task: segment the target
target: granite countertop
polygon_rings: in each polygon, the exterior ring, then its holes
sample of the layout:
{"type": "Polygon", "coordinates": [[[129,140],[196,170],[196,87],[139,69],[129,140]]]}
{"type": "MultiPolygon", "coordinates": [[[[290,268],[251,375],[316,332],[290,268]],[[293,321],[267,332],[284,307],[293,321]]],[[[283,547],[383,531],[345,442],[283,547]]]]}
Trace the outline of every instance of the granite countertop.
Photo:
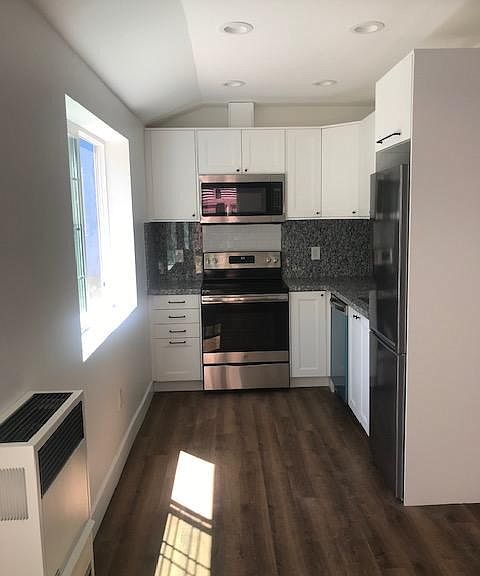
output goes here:
{"type": "Polygon", "coordinates": [[[202,278],[188,279],[182,278],[163,281],[155,286],[155,288],[150,287],[148,291],[148,295],[166,295],[170,294],[174,295],[189,294],[200,294],[201,292],[202,278]]]}
{"type": "MultiPolygon", "coordinates": [[[[314,291],[320,291],[325,290],[331,292],[357,311],[368,318],[369,316],[369,307],[368,303],[370,291],[374,288],[373,280],[369,278],[347,278],[341,277],[337,278],[319,277],[317,278],[311,277],[284,277],[283,279],[291,292],[314,291]]],[[[202,277],[193,279],[173,279],[160,283],[154,288],[149,288],[148,295],[185,294],[201,294],[202,277]]]]}
{"type": "Polygon", "coordinates": [[[320,278],[304,277],[284,277],[284,281],[288,285],[290,292],[313,291],[320,291],[325,290],[331,292],[365,317],[369,318],[369,294],[374,288],[374,281],[370,278],[346,278],[342,277],[336,278],[318,277],[320,278]]]}

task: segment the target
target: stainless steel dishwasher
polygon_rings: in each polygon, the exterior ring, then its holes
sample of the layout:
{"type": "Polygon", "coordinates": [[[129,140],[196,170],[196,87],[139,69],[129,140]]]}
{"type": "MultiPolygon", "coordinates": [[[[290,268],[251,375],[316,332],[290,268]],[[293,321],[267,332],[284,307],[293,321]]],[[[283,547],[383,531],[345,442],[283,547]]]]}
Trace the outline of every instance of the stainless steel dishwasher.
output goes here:
{"type": "Polygon", "coordinates": [[[331,295],[330,299],[331,315],[331,377],[333,384],[335,393],[346,403],[348,402],[348,391],[347,387],[348,369],[348,314],[347,305],[336,296],[331,295]]]}

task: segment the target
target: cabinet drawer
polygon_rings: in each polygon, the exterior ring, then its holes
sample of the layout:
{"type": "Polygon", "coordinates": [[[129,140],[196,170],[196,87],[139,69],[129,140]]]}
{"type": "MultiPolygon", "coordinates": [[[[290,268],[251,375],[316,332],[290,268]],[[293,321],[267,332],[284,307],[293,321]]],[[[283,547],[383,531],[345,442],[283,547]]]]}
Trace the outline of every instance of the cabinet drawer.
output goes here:
{"type": "Polygon", "coordinates": [[[200,338],[188,338],[162,339],[154,338],[152,341],[152,359],[153,379],[156,381],[189,381],[201,379],[200,351],[200,338]]]}
{"type": "Polygon", "coordinates": [[[198,338],[200,335],[200,325],[198,324],[152,324],[152,338],[180,339],[181,340],[185,338],[198,338]]]}
{"type": "Polygon", "coordinates": [[[193,294],[187,294],[183,295],[157,295],[151,297],[151,306],[152,310],[161,310],[199,308],[200,302],[199,295],[193,294]]]}
{"type": "Polygon", "coordinates": [[[151,310],[151,320],[153,324],[198,324],[200,314],[198,308],[196,309],[182,309],[160,310],[151,310]]]}

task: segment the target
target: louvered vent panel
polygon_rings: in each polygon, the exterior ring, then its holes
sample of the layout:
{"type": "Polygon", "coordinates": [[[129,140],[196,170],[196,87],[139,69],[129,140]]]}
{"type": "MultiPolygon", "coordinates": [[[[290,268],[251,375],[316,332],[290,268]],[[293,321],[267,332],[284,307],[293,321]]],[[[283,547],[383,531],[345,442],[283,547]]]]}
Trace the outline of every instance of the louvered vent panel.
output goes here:
{"type": "Polygon", "coordinates": [[[53,482],[60,471],[71,455],[84,437],[83,421],[82,414],[82,403],[79,403],[65,419],[43,446],[40,449],[38,453],[41,490],[42,497],[53,482]]]}
{"type": "Polygon", "coordinates": [[[6,419],[0,426],[0,443],[28,442],[53,415],[71,395],[71,393],[37,393],[32,395],[29,399],[6,419]]]}
{"type": "Polygon", "coordinates": [[[0,470],[0,522],[26,520],[28,519],[28,511],[26,489],[25,471],[24,468],[6,468],[0,470]]]}

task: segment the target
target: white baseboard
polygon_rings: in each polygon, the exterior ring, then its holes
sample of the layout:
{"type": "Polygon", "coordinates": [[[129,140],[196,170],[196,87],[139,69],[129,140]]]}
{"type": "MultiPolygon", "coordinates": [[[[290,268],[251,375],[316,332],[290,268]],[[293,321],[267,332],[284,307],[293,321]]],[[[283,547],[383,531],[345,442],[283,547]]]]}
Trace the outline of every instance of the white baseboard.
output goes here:
{"type": "Polygon", "coordinates": [[[94,521],[94,536],[96,535],[119,480],[134,441],[142,424],[153,397],[153,388],[152,383],[150,383],[132,419],[124,436],[107,474],[101,486],[97,497],[92,507],[92,517],[94,521]]]}
{"type": "Polygon", "coordinates": [[[330,377],[296,377],[290,379],[290,388],[311,387],[322,387],[330,385],[330,377]]]}
{"type": "Polygon", "coordinates": [[[196,381],[181,381],[159,382],[153,382],[153,388],[154,392],[161,392],[184,391],[199,391],[203,390],[203,382],[200,380],[196,381]]]}

